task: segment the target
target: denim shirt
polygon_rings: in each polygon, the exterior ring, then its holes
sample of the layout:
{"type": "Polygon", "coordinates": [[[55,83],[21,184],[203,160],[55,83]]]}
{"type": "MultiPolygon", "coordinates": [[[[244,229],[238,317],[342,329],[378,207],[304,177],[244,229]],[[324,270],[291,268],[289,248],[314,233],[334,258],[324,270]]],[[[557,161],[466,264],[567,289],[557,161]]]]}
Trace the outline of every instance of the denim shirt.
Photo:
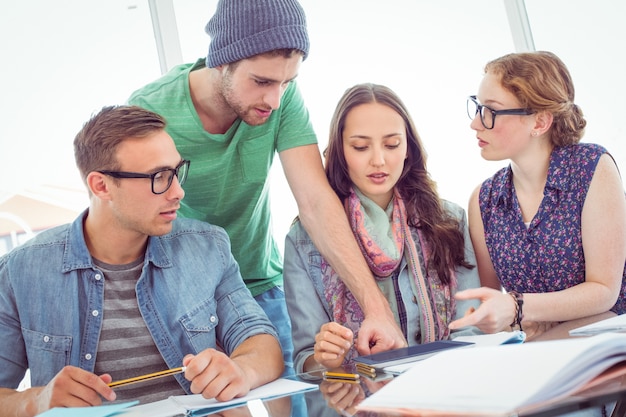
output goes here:
{"type": "MultiPolygon", "coordinates": [[[[299,221],[293,224],[286,238],[284,260],[284,286],[288,309],[292,324],[292,333],[294,348],[294,368],[297,373],[302,373],[305,360],[313,353],[315,338],[322,324],[332,321],[332,313],[325,297],[321,271],[321,255],[299,221]]],[[[413,296],[406,259],[401,260],[398,280],[407,313],[409,317],[407,335],[416,334],[419,321],[419,309],[416,303],[412,301],[413,296]]],[[[444,208],[458,220],[465,239],[465,257],[470,264],[477,265],[465,218],[465,212],[460,206],[444,200],[444,208]]],[[[457,291],[480,287],[480,283],[477,268],[471,269],[456,267],[457,291]]],[[[470,307],[479,308],[480,301],[474,300],[456,300],[456,310],[453,316],[455,320],[461,318],[470,307]]],[[[482,334],[476,327],[471,326],[451,332],[451,339],[460,336],[482,334]]],[[[407,337],[410,346],[419,343],[414,337],[407,337]]],[[[415,241],[419,240],[416,229],[412,227],[412,236],[415,241]]]]}
{"type": "MultiPolygon", "coordinates": [[[[104,292],[104,275],[93,263],[84,239],[83,226],[86,210],[73,223],[45,231],[0,259],[0,387],[17,388],[26,371],[30,367],[32,386],[44,386],[67,364],[93,372],[103,316],[104,292]]],[[[257,334],[270,334],[277,337],[275,329],[243,283],[238,266],[230,251],[230,242],[224,230],[204,222],[188,219],[177,219],[170,234],[149,238],[141,275],[135,286],[139,309],[156,345],[168,367],[179,367],[185,354],[196,354],[208,348],[218,348],[229,354],[246,339],[257,334]]],[[[190,394],[190,383],[180,374],[176,378],[186,392],[190,394]]]]}

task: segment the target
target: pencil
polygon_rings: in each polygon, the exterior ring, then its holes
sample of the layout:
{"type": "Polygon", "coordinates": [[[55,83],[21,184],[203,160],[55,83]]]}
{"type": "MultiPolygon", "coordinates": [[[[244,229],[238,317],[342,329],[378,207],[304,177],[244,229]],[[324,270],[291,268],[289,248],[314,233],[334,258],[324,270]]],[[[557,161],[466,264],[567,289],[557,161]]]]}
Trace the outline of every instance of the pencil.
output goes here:
{"type": "Polygon", "coordinates": [[[358,374],[350,373],[343,373],[337,372],[325,371],[322,376],[326,379],[330,379],[351,380],[356,380],[360,379],[358,374]]]}
{"type": "Polygon", "coordinates": [[[121,380],[109,383],[108,386],[112,388],[145,381],[185,372],[186,367],[179,367],[144,375],[139,376],[131,378],[121,380]]]}
{"type": "Polygon", "coordinates": [[[338,372],[324,371],[323,374],[323,380],[331,382],[340,382],[358,384],[360,380],[359,374],[347,373],[338,372]]]}

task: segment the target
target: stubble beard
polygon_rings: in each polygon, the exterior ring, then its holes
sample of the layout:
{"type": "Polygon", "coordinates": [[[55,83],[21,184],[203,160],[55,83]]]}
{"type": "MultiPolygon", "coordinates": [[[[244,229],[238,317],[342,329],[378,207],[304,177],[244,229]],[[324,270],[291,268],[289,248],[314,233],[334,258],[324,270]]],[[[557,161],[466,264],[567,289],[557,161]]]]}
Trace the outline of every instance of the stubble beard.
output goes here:
{"type": "Polygon", "coordinates": [[[245,107],[237,98],[232,85],[232,79],[229,73],[223,77],[220,91],[224,101],[224,106],[228,107],[237,117],[246,123],[251,126],[256,126],[264,124],[269,118],[263,118],[255,117],[256,115],[253,107],[245,107]]]}

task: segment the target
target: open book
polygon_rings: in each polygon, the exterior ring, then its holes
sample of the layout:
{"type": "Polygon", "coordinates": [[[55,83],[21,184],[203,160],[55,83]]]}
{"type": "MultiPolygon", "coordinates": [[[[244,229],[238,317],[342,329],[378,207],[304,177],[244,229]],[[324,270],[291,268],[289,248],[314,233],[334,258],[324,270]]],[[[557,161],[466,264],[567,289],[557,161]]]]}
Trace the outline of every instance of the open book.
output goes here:
{"type": "Polygon", "coordinates": [[[199,395],[191,395],[173,396],[164,400],[138,405],[136,401],[119,404],[90,407],[64,408],[53,408],[37,417],[154,417],[192,416],[203,416],[258,400],[269,400],[300,392],[304,392],[318,389],[318,385],[282,378],[256,388],[252,390],[245,396],[228,401],[220,402],[214,399],[206,399],[199,395]]]}
{"type": "Polygon", "coordinates": [[[381,411],[400,411],[410,415],[429,416],[439,415],[480,416],[503,416],[531,410],[562,399],[589,387],[605,376],[604,372],[626,373],[626,366],[613,367],[618,364],[626,365],[626,334],[606,333],[586,338],[575,338],[551,341],[493,346],[486,346],[479,349],[451,349],[417,363],[413,367],[397,377],[356,407],[360,410],[381,411]]]}
{"type": "Polygon", "coordinates": [[[191,395],[173,396],[165,400],[155,402],[128,408],[126,413],[119,415],[125,417],[166,417],[183,415],[188,416],[203,416],[214,413],[218,411],[239,406],[254,400],[268,400],[292,394],[298,392],[304,392],[319,389],[317,385],[289,379],[281,378],[252,390],[244,397],[236,398],[230,401],[220,402],[214,399],[206,399],[199,395],[191,395]]]}

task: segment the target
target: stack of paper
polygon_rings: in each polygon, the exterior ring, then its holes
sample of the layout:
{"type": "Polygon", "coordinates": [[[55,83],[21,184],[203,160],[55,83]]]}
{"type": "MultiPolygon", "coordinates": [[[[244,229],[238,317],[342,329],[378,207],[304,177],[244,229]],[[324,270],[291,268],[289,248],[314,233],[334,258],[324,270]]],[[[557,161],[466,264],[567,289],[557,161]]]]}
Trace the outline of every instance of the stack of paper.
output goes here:
{"type": "MultiPolygon", "coordinates": [[[[590,382],[615,364],[626,361],[626,334],[607,333],[591,337],[485,347],[472,349],[453,349],[419,362],[361,403],[357,408],[362,410],[408,412],[418,415],[465,415],[503,416],[529,409],[566,397],[588,386],[590,382]]],[[[626,367],[621,367],[622,372],[626,373],[626,367]]]]}

